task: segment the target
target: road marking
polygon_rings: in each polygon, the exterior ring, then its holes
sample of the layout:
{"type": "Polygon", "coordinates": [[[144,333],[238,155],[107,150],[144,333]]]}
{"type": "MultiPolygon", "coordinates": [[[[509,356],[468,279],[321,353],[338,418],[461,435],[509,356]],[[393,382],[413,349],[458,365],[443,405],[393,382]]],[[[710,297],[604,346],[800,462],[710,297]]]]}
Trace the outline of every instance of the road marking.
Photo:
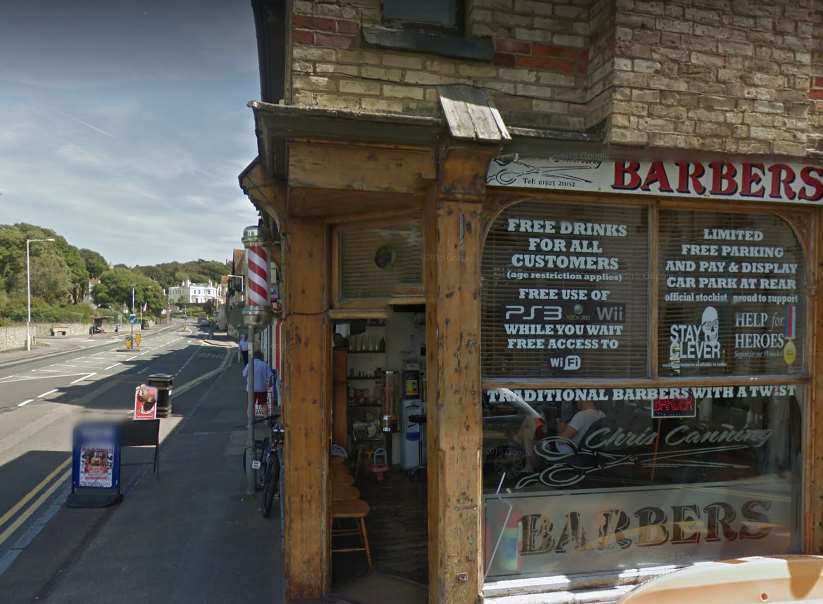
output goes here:
{"type": "Polygon", "coordinates": [[[121,363],[118,362],[103,369],[105,371],[109,370],[121,364],[121,363]]]}
{"type": "Polygon", "coordinates": [[[71,462],[71,456],[65,460],[48,475],[37,485],[2,516],[0,516],[0,526],[4,525],[8,520],[12,517],[50,481],[59,473],[66,468],[71,462]]]}
{"type": "Polygon", "coordinates": [[[22,407],[32,402],[33,402],[34,399],[29,399],[22,402],[17,405],[18,407],[22,407]]]}
{"type": "Polygon", "coordinates": [[[96,375],[96,371],[91,373],[87,374],[86,375],[71,382],[70,381],[70,385],[73,385],[81,381],[83,381],[87,379],[92,376],[96,375]]]}
{"type": "Polygon", "coordinates": [[[47,380],[65,377],[71,377],[83,374],[81,371],[68,374],[52,375],[30,376],[9,376],[0,380],[0,384],[8,384],[28,381],[47,380]]]}
{"type": "Polygon", "coordinates": [[[23,514],[2,533],[0,533],[0,546],[25,522],[35,513],[62,484],[64,480],[70,478],[72,472],[70,468],[61,476],[44,492],[38,498],[23,514]]]}
{"type": "Polygon", "coordinates": [[[37,396],[37,398],[41,398],[58,391],[59,390],[55,388],[37,396]]]}

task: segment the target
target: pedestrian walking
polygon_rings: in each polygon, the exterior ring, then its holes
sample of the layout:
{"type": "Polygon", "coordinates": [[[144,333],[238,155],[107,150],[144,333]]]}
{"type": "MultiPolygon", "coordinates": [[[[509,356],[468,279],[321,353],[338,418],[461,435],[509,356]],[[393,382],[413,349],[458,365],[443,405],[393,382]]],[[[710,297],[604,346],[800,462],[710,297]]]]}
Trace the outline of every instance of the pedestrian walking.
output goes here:
{"type": "MultiPolygon", "coordinates": [[[[268,394],[272,372],[271,368],[264,359],[262,351],[255,351],[252,366],[255,408],[259,405],[268,408],[268,394]]],[[[248,391],[248,379],[249,364],[246,364],[242,372],[243,379],[246,385],[246,391],[248,391]]]]}
{"type": "Polygon", "coordinates": [[[242,357],[244,366],[248,365],[248,342],[245,334],[241,334],[238,344],[239,350],[242,357]]]}

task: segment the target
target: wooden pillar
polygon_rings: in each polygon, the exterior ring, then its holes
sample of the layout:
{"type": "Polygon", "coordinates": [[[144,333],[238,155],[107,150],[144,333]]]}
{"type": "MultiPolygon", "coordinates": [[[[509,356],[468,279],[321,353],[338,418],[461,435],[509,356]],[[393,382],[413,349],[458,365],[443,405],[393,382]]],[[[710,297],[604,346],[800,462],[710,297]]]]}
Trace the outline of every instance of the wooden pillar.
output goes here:
{"type": "Polygon", "coordinates": [[[482,428],[480,359],[480,270],[482,231],[480,216],[481,205],[475,201],[459,201],[440,197],[434,190],[427,203],[425,215],[425,280],[427,307],[427,398],[428,476],[429,602],[433,604],[475,604],[482,586],[481,477],[481,450],[482,428]]]}
{"type": "Polygon", "coordinates": [[[806,425],[808,430],[807,440],[808,448],[804,452],[805,470],[804,524],[805,535],[804,554],[823,554],[823,344],[820,339],[823,335],[823,210],[817,210],[812,230],[812,244],[809,248],[809,261],[814,279],[809,302],[811,309],[812,357],[809,364],[812,378],[807,409],[806,425]]]}
{"type": "Polygon", "coordinates": [[[285,435],[284,448],[284,527],[283,556],[287,601],[320,598],[326,592],[330,575],[329,513],[328,506],[329,412],[330,399],[329,386],[330,338],[327,316],[328,240],[326,227],[322,222],[290,219],[284,237],[284,365],[283,387],[285,435]]]}

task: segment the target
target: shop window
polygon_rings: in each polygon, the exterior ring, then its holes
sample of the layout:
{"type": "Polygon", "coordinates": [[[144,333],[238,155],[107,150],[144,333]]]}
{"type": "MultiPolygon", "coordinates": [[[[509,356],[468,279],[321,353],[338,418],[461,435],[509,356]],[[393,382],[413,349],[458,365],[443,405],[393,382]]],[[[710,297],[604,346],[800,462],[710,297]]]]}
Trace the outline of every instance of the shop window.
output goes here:
{"type": "Polygon", "coordinates": [[[344,303],[359,300],[368,303],[388,304],[393,298],[422,296],[422,279],[423,243],[420,225],[416,223],[384,226],[345,228],[338,231],[337,242],[339,253],[339,301],[344,303]]]}
{"type": "Polygon", "coordinates": [[[572,205],[528,201],[504,209],[491,226],[483,254],[482,367],[483,371],[485,570],[488,579],[518,576],[585,574],[744,556],[794,553],[800,549],[802,535],[803,427],[808,394],[807,288],[810,282],[802,241],[784,217],[765,211],[739,213],[578,204],[572,205]],[[617,341],[604,349],[589,343],[607,337],[617,341]],[[651,261],[656,270],[644,271],[651,261]]]}
{"type": "Polygon", "coordinates": [[[511,377],[536,378],[561,377],[643,377],[647,375],[648,291],[648,222],[646,208],[582,205],[553,205],[549,212],[545,203],[529,202],[514,205],[499,216],[488,235],[484,250],[482,280],[483,374],[485,378],[511,377]]]}
{"type": "Polygon", "coordinates": [[[663,277],[660,290],[659,358],[661,376],[696,376],[766,374],[801,374],[804,370],[805,331],[801,329],[806,311],[805,299],[806,273],[802,248],[790,226],[778,216],[761,214],[728,214],[669,210],[661,212],[661,246],[659,274],[663,277]]]}

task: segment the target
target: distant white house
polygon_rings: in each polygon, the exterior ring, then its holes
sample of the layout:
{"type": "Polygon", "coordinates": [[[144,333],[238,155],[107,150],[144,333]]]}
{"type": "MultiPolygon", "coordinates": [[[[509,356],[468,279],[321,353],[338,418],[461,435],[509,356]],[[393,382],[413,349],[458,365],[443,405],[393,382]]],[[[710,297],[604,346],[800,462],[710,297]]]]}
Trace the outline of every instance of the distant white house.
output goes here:
{"type": "Polygon", "coordinates": [[[192,304],[204,304],[211,299],[220,302],[223,294],[221,284],[215,284],[210,281],[207,283],[193,283],[189,280],[183,282],[180,286],[174,286],[169,288],[168,293],[169,302],[175,304],[183,303],[192,304]]]}

